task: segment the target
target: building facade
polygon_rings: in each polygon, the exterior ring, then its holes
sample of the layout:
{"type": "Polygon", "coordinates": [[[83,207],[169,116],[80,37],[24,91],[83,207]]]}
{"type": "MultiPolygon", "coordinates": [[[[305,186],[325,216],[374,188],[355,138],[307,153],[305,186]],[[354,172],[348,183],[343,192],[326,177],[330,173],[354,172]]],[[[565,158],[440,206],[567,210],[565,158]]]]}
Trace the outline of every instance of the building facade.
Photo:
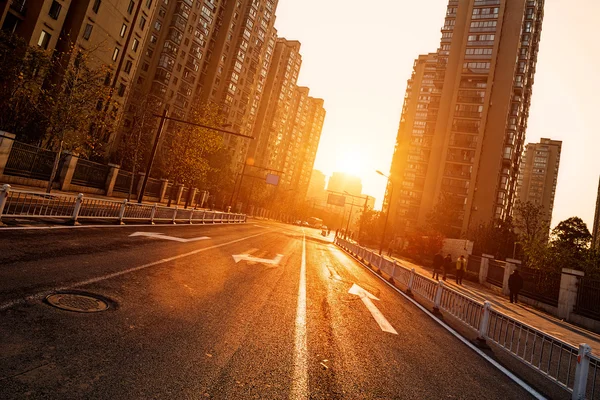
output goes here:
{"type": "Polygon", "coordinates": [[[454,216],[448,234],[455,237],[465,236],[479,225],[510,216],[514,202],[521,155],[524,143],[542,25],[544,0],[449,0],[438,52],[419,57],[410,80],[403,109],[386,197],[384,205],[391,208],[394,223],[407,229],[425,225],[430,214],[438,204],[451,208],[454,216]]]}
{"type": "Polygon", "coordinates": [[[531,143],[527,144],[521,163],[517,189],[517,199],[522,202],[529,202],[542,207],[543,211],[548,223],[551,222],[561,155],[562,142],[546,138],[542,138],[540,143],[531,143]]]}
{"type": "MultiPolygon", "coordinates": [[[[58,55],[70,56],[72,49],[88,54],[87,60],[94,66],[106,66],[108,71],[104,83],[112,87],[111,103],[116,104],[110,118],[120,119],[132,86],[133,78],[140,64],[141,55],[150,31],[149,22],[153,16],[159,0],[133,0],[114,2],[98,0],[8,0],[0,10],[0,24],[3,30],[14,33],[22,37],[32,46],[37,45],[58,55]]],[[[116,140],[116,136],[106,136],[103,141],[109,145],[116,140]]]]}
{"type": "MultiPolygon", "coordinates": [[[[184,119],[190,115],[192,107],[211,106],[218,107],[224,126],[243,135],[252,136],[259,105],[261,101],[268,69],[273,55],[276,33],[274,28],[276,0],[241,0],[233,1],[211,0],[186,0],[178,1],[158,0],[160,5],[151,23],[152,33],[143,52],[144,58],[135,78],[137,95],[131,98],[130,107],[135,107],[147,94],[156,99],[153,103],[155,107],[168,109],[171,116],[184,119]]],[[[249,146],[248,140],[224,133],[224,140],[232,156],[232,167],[241,167],[249,146]]],[[[124,121],[124,130],[130,129],[131,119],[124,121]]]]}

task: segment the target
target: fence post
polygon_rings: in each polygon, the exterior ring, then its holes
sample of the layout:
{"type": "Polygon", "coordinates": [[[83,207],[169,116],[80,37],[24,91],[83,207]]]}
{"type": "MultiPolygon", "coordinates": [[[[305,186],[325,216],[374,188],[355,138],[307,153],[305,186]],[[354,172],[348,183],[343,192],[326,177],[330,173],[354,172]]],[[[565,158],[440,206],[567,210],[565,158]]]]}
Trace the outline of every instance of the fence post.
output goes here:
{"type": "Polygon", "coordinates": [[[590,359],[590,355],[592,350],[590,346],[586,344],[580,344],[577,359],[573,389],[572,396],[572,400],[584,400],[586,396],[586,392],[588,377],[590,359]]]}
{"type": "Polygon", "coordinates": [[[408,282],[408,286],[406,292],[408,295],[412,295],[412,289],[414,281],[415,271],[415,270],[413,267],[410,272],[409,280],[408,282]]]}
{"type": "Polygon", "coordinates": [[[77,220],[81,208],[82,202],[84,195],[81,193],[79,193],[76,200],[73,212],[72,218],[70,222],[71,225],[79,225],[79,223],[77,220]]]}
{"type": "Polygon", "coordinates": [[[152,208],[150,218],[150,224],[154,224],[155,212],[156,214],[157,207],[157,203],[155,203],[152,208]]]}
{"type": "Polygon", "coordinates": [[[489,301],[485,301],[483,306],[482,313],[479,325],[478,333],[478,337],[475,339],[475,343],[478,347],[483,348],[487,348],[486,340],[488,333],[489,322],[490,316],[491,304],[489,301]]]}
{"type": "Polygon", "coordinates": [[[123,221],[124,216],[127,205],[127,200],[125,199],[122,204],[120,209],[118,217],[118,221],[117,223],[121,225],[124,224],[123,221]]]}
{"type": "Polygon", "coordinates": [[[433,312],[436,314],[441,315],[440,308],[441,304],[441,300],[444,286],[444,284],[442,280],[438,281],[438,284],[435,296],[434,303],[433,312]]]}
{"type": "Polygon", "coordinates": [[[178,206],[175,206],[174,211],[173,209],[173,214],[172,223],[175,224],[176,224],[176,218],[177,214],[178,206]]]}
{"type": "Polygon", "coordinates": [[[189,224],[192,224],[192,220],[195,210],[194,208],[193,208],[190,213],[189,222],[188,220],[189,224]]]}
{"type": "Polygon", "coordinates": [[[4,225],[3,224],[1,220],[2,218],[3,211],[7,202],[7,200],[10,190],[11,186],[8,184],[4,184],[0,189],[0,226],[4,225]]]}

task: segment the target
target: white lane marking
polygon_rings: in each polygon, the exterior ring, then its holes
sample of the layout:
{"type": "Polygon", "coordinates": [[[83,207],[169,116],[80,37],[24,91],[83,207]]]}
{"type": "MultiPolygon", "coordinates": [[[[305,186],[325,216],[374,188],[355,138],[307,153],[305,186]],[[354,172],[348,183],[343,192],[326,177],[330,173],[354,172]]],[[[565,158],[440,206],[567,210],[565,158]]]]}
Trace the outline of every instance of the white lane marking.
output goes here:
{"type": "Polygon", "coordinates": [[[148,232],[136,232],[128,236],[130,237],[136,237],[140,236],[173,241],[184,243],[210,239],[210,237],[203,236],[199,237],[191,238],[180,238],[172,236],[168,236],[162,233],[148,232]]]}
{"type": "Polygon", "coordinates": [[[296,317],[295,324],[295,333],[294,352],[295,356],[294,363],[294,368],[292,380],[292,385],[289,398],[293,400],[308,399],[308,363],[307,340],[306,302],[306,244],[304,230],[303,231],[302,252],[300,276],[296,317]]]}
{"type": "Polygon", "coordinates": [[[359,296],[362,301],[370,312],[382,331],[394,334],[399,334],[397,332],[389,322],[380,311],[374,304],[372,300],[379,300],[378,298],[356,284],[353,284],[348,293],[359,296]]]}
{"type": "Polygon", "coordinates": [[[77,288],[117,277],[137,271],[179,259],[191,256],[199,253],[229,245],[273,232],[269,231],[270,232],[263,232],[227,242],[214,245],[174,256],[117,272],[79,282],[68,286],[54,288],[46,291],[41,292],[19,299],[11,300],[4,303],[0,303],[0,311],[7,309],[16,305],[25,303],[28,301],[32,301],[39,300],[55,292],[77,288]]]}
{"type": "Polygon", "coordinates": [[[343,251],[343,253],[347,255],[347,257],[357,262],[379,279],[412,303],[436,322],[471,349],[491,364],[535,398],[539,400],[545,400],[547,399],[529,385],[496,361],[490,357],[457,332],[452,328],[438,318],[427,309],[386,280],[361,262],[355,259],[343,251]]]}
{"type": "Polygon", "coordinates": [[[274,259],[267,259],[250,256],[249,254],[241,254],[237,255],[232,255],[233,258],[236,264],[243,260],[250,262],[256,263],[260,263],[268,265],[273,265],[277,266],[281,262],[283,255],[278,253],[274,259]]]}

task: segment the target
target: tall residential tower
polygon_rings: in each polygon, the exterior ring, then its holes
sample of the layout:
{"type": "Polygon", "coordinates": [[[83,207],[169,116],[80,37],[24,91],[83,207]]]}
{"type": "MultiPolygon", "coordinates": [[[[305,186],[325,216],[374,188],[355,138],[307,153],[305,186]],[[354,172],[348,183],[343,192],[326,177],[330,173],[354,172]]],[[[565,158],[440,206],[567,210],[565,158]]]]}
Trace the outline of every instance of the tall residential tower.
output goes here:
{"type": "Polygon", "coordinates": [[[387,193],[384,205],[390,209],[396,229],[409,229],[426,224],[429,214],[441,201],[446,209],[452,209],[453,220],[446,234],[455,237],[464,236],[481,224],[509,217],[514,202],[521,155],[525,138],[543,16],[544,0],[449,0],[439,51],[418,58],[406,93],[387,193]]]}

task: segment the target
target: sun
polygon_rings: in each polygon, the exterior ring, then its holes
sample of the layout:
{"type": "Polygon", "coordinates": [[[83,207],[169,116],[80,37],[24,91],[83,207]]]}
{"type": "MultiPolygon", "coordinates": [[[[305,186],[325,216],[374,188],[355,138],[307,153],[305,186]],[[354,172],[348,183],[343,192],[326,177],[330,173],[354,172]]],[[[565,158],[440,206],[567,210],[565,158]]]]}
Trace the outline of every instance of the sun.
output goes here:
{"type": "Polygon", "coordinates": [[[360,175],[364,172],[365,168],[365,160],[363,156],[360,151],[354,150],[346,150],[337,156],[336,165],[336,171],[343,172],[352,175],[360,175]]]}

